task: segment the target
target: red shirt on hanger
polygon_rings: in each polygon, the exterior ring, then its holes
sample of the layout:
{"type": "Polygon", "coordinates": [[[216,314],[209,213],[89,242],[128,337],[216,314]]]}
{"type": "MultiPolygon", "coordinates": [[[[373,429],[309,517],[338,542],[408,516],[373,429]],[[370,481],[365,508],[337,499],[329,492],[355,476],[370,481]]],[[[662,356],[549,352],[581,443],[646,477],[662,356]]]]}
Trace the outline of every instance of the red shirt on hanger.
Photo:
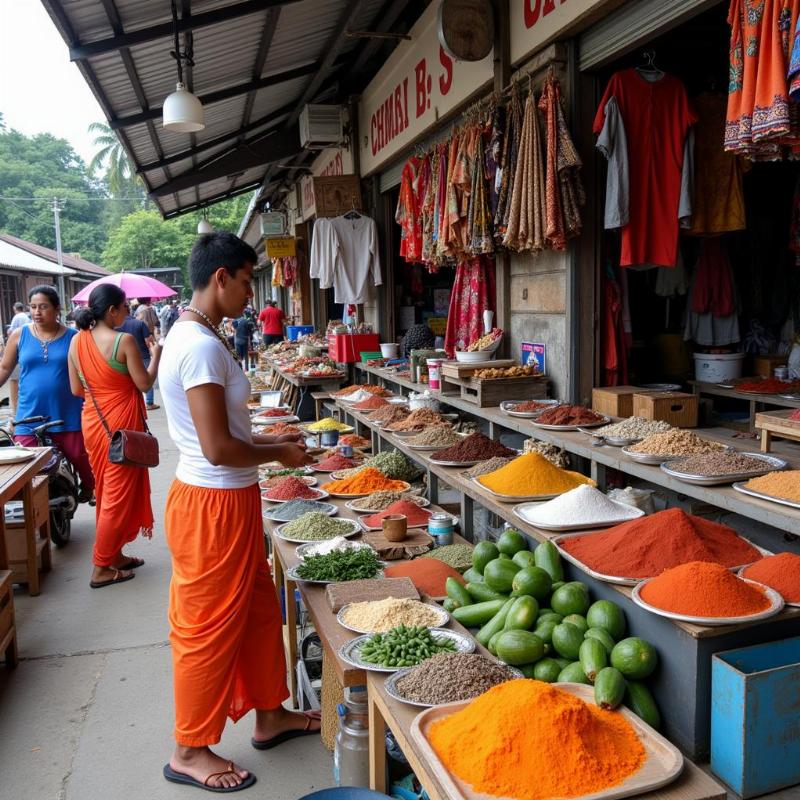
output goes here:
{"type": "Polygon", "coordinates": [[[690,106],[684,85],[677,77],[666,74],[654,81],[648,80],[635,69],[627,69],[615,73],[610,80],[599,106],[593,126],[596,135],[603,129],[605,107],[610,97],[615,97],[623,122],[627,139],[630,182],[630,222],[622,228],[621,266],[645,264],[674,267],[677,259],[679,221],[678,216],[685,142],[689,127],[697,120],[690,106]]]}

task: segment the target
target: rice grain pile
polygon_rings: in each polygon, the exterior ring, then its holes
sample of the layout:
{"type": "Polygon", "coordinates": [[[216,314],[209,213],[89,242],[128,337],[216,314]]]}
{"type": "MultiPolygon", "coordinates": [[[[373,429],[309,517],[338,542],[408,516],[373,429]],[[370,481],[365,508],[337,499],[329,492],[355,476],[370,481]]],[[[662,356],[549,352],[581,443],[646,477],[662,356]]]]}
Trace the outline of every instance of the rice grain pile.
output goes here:
{"type": "Polygon", "coordinates": [[[659,420],[651,420],[634,416],[627,419],[594,429],[594,433],[599,436],[623,439],[643,439],[653,435],[670,431],[672,427],[669,423],[659,420]]]}
{"type": "Polygon", "coordinates": [[[381,600],[352,603],[346,607],[342,615],[344,622],[353,628],[371,633],[384,632],[401,625],[432,627],[440,621],[441,615],[434,606],[411,599],[398,599],[389,597],[381,600]]]}

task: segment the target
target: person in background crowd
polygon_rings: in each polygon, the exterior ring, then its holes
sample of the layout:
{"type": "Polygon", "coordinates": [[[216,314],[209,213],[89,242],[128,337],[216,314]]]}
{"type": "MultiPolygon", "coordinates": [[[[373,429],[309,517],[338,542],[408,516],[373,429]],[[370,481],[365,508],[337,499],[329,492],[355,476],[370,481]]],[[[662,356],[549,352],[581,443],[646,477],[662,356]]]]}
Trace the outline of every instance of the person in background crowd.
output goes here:
{"type": "MultiPolygon", "coordinates": [[[[129,333],[136,341],[145,369],[150,365],[150,347],[154,341],[154,337],[146,323],[144,321],[135,319],[130,312],[130,304],[126,301],[125,305],[126,313],[126,317],[122,323],[115,329],[119,332],[129,333]]],[[[154,403],[154,390],[152,387],[145,394],[145,401],[147,410],[154,410],[159,408],[160,406],[154,403]]]]}
{"type": "Polygon", "coordinates": [[[89,457],[96,480],[96,534],[93,557],[94,567],[90,585],[94,589],[122,583],[135,577],[133,570],[143,565],[143,560],[125,554],[122,549],[139,535],[152,536],[154,518],[151,505],[149,472],[146,468],[110,462],[109,455],[111,432],[123,429],[145,432],[146,428],[143,394],[155,383],[161,349],[155,342],[150,345],[150,367],[145,367],[134,337],[116,330],[127,317],[125,292],[111,284],[100,284],[90,293],[88,305],[75,312],[76,323],[80,331],[70,343],[69,378],[73,394],[84,398],[82,426],[89,457]]]}
{"type": "Polygon", "coordinates": [[[167,338],[159,376],[170,433],[180,453],[175,479],[169,491],[165,515],[167,539],[172,556],[169,614],[174,675],[176,749],[162,771],[166,780],[219,792],[235,791],[255,783],[255,776],[209,749],[219,742],[228,716],[235,722],[255,708],[253,746],[259,750],[272,748],[294,737],[319,733],[318,713],[292,713],[281,705],[288,696],[281,612],[264,549],[258,465],[278,459],[285,467],[299,467],[311,462],[297,434],[276,437],[252,434],[247,404],[252,389],[219,327],[223,317],[239,317],[252,294],[253,269],[258,260],[253,248],[229,232],[218,232],[199,236],[188,260],[193,299],[175,326],[181,333],[167,338]]]}
{"type": "MultiPolygon", "coordinates": [[[[48,434],[75,467],[81,482],[79,502],[89,502],[93,496],[95,483],[81,430],[81,418],[82,400],[71,393],[69,380],[68,355],[71,339],[78,333],[60,323],[60,299],[52,286],[42,285],[32,288],[29,297],[32,321],[11,333],[0,367],[0,387],[18,369],[20,376],[20,394],[16,417],[20,419],[33,416],[42,416],[49,420],[64,420],[62,425],[48,430],[48,434]]],[[[34,446],[38,444],[32,430],[35,425],[15,425],[15,440],[26,446],[34,446]]]]}
{"type": "Polygon", "coordinates": [[[166,336],[179,315],[179,312],[176,299],[164,304],[164,306],[159,316],[160,328],[162,337],[166,336]]]}
{"type": "Polygon", "coordinates": [[[286,316],[274,300],[268,300],[266,305],[259,315],[259,320],[262,324],[263,342],[267,346],[284,340],[283,325],[286,316]]]}
{"type": "Polygon", "coordinates": [[[252,339],[255,328],[255,323],[252,317],[244,313],[232,322],[235,331],[234,340],[235,350],[242,364],[242,367],[245,372],[249,370],[249,351],[252,344],[252,339]]]}
{"type": "Polygon", "coordinates": [[[155,336],[159,331],[159,319],[156,311],[151,304],[151,298],[138,298],[138,305],[136,309],[135,318],[146,323],[150,331],[151,335],[155,336]]]}
{"type": "MultiPolygon", "coordinates": [[[[31,317],[25,310],[24,304],[18,301],[13,306],[14,314],[6,332],[9,336],[15,331],[27,325],[31,322],[31,317]]],[[[9,387],[11,410],[16,414],[18,403],[20,372],[19,365],[17,364],[8,379],[9,387]]]]}

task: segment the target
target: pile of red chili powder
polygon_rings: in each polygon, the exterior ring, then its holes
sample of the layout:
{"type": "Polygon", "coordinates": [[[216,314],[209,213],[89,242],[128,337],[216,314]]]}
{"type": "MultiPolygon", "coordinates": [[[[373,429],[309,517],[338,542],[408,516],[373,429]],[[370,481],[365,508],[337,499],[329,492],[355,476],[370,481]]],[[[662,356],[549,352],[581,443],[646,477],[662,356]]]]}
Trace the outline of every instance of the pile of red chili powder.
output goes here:
{"type": "Polygon", "coordinates": [[[389,403],[381,397],[373,395],[368,398],[355,404],[353,408],[357,410],[373,410],[384,407],[389,405],[389,403]]]}
{"type": "Polygon", "coordinates": [[[265,497],[270,500],[313,499],[319,497],[319,493],[314,489],[308,486],[301,480],[293,476],[287,476],[266,493],[265,497]]]}
{"type": "Polygon", "coordinates": [[[325,471],[335,471],[353,468],[357,465],[355,460],[336,454],[335,454],[315,464],[315,468],[325,471]]]}
{"type": "Polygon", "coordinates": [[[431,513],[415,504],[406,500],[398,500],[379,513],[368,516],[364,518],[364,523],[370,527],[381,527],[383,519],[387,516],[400,514],[407,516],[407,523],[409,527],[427,525],[431,513]]]}
{"type": "Polygon", "coordinates": [[[721,565],[694,561],[666,571],[646,584],[640,591],[641,598],[650,605],[663,610],[688,616],[712,618],[750,616],[767,610],[770,606],[770,601],[761,589],[742,580],[721,565]]]}
{"type": "Polygon", "coordinates": [[[742,573],[743,577],[763,584],[775,590],[789,603],[800,603],[800,556],[785,552],[763,558],[759,561],[747,567],[742,573]]]}
{"type": "Polygon", "coordinates": [[[659,575],[666,570],[688,562],[699,561],[715,563],[728,568],[754,562],[761,558],[760,552],[740,536],[730,527],[688,514],[679,509],[670,509],[615,526],[605,531],[567,539],[560,545],[589,568],[602,574],[642,579],[659,575]]]}
{"type": "Polygon", "coordinates": [[[517,452],[479,432],[475,432],[451,447],[434,452],[430,457],[436,460],[459,462],[467,462],[488,459],[494,457],[507,457],[516,456],[517,452]]]}
{"type": "Polygon", "coordinates": [[[432,597],[443,597],[446,593],[446,578],[451,577],[463,585],[465,584],[465,579],[458,571],[441,561],[431,558],[427,558],[405,562],[385,568],[384,573],[387,578],[409,577],[419,591],[432,597]]]}

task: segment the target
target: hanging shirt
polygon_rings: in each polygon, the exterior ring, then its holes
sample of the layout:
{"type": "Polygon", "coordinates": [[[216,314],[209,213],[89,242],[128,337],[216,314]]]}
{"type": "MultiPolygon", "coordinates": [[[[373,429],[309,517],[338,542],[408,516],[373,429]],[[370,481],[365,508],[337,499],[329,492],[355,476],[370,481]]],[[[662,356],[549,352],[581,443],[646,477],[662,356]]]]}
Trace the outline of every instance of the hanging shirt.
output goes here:
{"type": "Polygon", "coordinates": [[[375,287],[382,284],[377,228],[373,219],[363,215],[351,218],[341,216],[329,221],[336,237],[336,257],[333,284],[336,303],[347,304],[357,304],[366,302],[368,298],[368,287],[371,280],[375,287]]]}
{"type": "Polygon", "coordinates": [[[332,288],[338,248],[337,236],[331,224],[331,219],[321,218],[315,221],[313,228],[309,268],[309,276],[319,280],[321,289],[332,288]]]}
{"type": "Polygon", "coordinates": [[[604,122],[595,146],[608,161],[607,169],[604,229],[618,229],[629,223],[629,171],[627,139],[625,129],[616,99],[610,96],[604,108],[604,122]]]}
{"type": "Polygon", "coordinates": [[[611,96],[616,99],[626,132],[630,173],[630,221],[622,230],[621,266],[647,264],[674,267],[677,259],[679,207],[686,140],[689,127],[697,120],[690,107],[684,86],[676,77],[666,74],[656,81],[648,81],[633,68],[616,72],[610,80],[597,112],[593,127],[594,133],[601,134],[605,121],[605,108],[611,96]]]}

